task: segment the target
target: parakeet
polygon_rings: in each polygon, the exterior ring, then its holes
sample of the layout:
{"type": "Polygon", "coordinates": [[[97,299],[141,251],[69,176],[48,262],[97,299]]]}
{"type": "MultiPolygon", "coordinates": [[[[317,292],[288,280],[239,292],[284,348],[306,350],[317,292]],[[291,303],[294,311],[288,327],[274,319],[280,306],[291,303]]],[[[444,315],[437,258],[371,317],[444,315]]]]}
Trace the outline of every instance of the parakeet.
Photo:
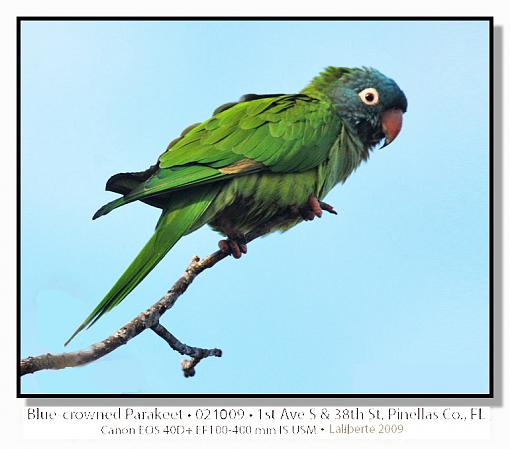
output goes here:
{"type": "Polygon", "coordinates": [[[228,103],[216,109],[211,118],[187,128],[171,142],[155,164],[145,171],[116,174],[107,181],[106,190],[124,195],[100,208],[92,219],[105,215],[118,207],[138,200],[162,209],[154,234],[103,299],[71,336],[66,344],[78,333],[121,302],[148,274],[181,237],[207,224],[228,238],[219,242],[220,249],[238,258],[248,250],[243,236],[271,222],[272,217],[290,212],[288,221],[266,231],[286,230],[302,221],[321,216],[323,210],[334,213],[333,207],[321,201],[337,183],[343,183],[362,161],[368,160],[370,150],[385,138],[384,147],[393,141],[401,129],[403,114],[408,109],[406,96],[394,81],[373,68],[350,68],[328,67],[297,94],[244,95],[238,102],[228,103]]]}

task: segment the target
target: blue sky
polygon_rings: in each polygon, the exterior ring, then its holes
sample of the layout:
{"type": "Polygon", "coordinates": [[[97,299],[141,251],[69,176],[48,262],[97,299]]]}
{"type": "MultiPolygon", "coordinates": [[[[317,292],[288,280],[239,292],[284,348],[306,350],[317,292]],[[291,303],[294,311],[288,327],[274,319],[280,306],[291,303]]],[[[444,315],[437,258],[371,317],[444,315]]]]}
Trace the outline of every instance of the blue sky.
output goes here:
{"type": "MultiPolygon", "coordinates": [[[[189,124],[208,118],[215,107],[247,93],[297,92],[325,66],[373,66],[396,80],[410,103],[401,134],[390,146],[373,154],[343,186],[337,186],[326,198],[340,213],[253,242],[246,257],[238,261],[230,259],[203,273],[161,322],[187,344],[222,348],[225,356],[200,363],[195,379],[184,379],[179,368],[180,357],[153,333],[146,332],[112,354],[86,367],[37,373],[22,379],[22,393],[482,393],[488,392],[488,24],[484,22],[311,22],[24,22],[22,32],[22,356],[63,351],[63,342],[97,303],[151,235],[159,211],[143,204],[131,204],[93,223],[90,218],[97,208],[116,196],[103,190],[107,178],[117,172],[142,170],[153,164],[165,146],[189,124]]],[[[105,337],[160,297],[185,268],[192,254],[204,256],[215,250],[218,236],[206,227],[183,239],[123,303],[72,342],[70,349],[80,349],[105,337]]]]}

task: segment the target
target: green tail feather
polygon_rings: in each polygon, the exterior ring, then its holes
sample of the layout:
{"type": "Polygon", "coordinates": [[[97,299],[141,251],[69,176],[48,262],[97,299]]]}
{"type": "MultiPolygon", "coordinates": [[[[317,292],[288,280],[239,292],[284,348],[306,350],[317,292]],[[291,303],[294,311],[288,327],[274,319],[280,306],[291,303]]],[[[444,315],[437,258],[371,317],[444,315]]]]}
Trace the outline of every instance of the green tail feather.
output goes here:
{"type": "Polygon", "coordinates": [[[95,323],[100,317],[120,303],[147,275],[159,262],[183,235],[187,233],[207,209],[218,193],[220,187],[209,186],[205,188],[197,188],[180,195],[175,195],[170,210],[164,210],[157,226],[154,234],[141,251],[103,299],[85,320],[65,343],[66,346],[79,332],[95,323]]]}

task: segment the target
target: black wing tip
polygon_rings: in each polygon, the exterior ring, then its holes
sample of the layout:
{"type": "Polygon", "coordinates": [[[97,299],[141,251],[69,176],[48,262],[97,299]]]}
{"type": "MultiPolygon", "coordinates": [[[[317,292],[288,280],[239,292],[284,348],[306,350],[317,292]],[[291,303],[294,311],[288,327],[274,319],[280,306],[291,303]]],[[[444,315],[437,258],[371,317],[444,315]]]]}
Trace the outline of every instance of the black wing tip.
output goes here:
{"type": "Polygon", "coordinates": [[[92,220],[95,220],[100,217],[106,214],[107,213],[103,211],[103,208],[101,208],[97,211],[96,211],[92,218],[92,220]]]}
{"type": "MultiPolygon", "coordinates": [[[[152,165],[146,170],[138,172],[126,172],[118,173],[110,177],[106,183],[105,190],[117,193],[124,195],[128,193],[139,184],[145,182],[159,170],[159,163],[152,165]]],[[[196,126],[196,124],[191,126],[196,126]]]]}
{"type": "Polygon", "coordinates": [[[120,173],[110,177],[107,181],[105,185],[105,191],[113,191],[116,181],[124,175],[124,173],[120,173]]]}

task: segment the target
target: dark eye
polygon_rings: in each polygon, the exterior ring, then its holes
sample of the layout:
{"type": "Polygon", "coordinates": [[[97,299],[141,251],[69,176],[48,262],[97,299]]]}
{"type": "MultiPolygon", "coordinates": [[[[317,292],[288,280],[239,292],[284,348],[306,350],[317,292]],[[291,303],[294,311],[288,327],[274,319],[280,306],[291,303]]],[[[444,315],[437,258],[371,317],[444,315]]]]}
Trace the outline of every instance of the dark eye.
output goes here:
{"type": "Polygon", "coordinates": [[[363,90],[359,93],[360,100],[361,99],[365,104],[370,105],[374,105],[378,104],[379,100],[379,96],[378,91],[374,88],[367,88],[363,90]]]}

